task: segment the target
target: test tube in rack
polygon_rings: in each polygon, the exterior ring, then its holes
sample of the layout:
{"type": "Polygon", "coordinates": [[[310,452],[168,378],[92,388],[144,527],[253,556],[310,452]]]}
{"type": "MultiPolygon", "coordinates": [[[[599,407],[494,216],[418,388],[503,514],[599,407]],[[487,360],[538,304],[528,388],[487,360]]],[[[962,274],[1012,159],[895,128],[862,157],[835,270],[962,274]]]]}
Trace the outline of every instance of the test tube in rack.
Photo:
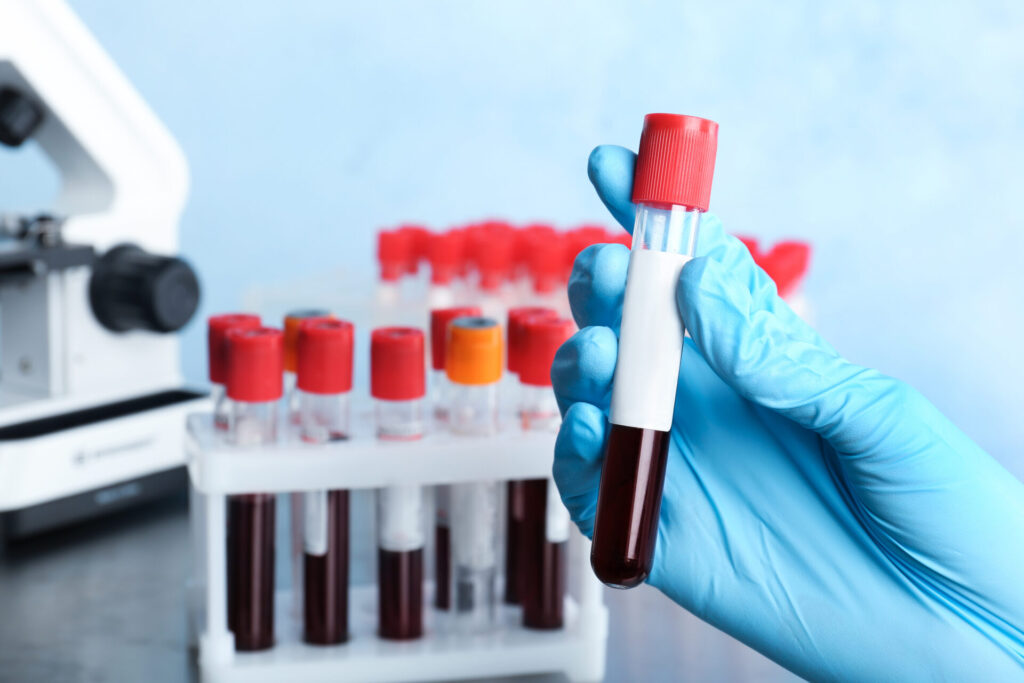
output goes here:
{"type": "MultiPolygon", "coordinates": [[[[309,643],[322,645],[342,643],[348,639],[349,513],[349,492],[345,490],[322,490],[303,493],[303,589],[304,639],[309,643]]],[[[350,394],[352,385],[353,345],[354,329],[351,323],[336,319],[314,318],[303,321],[299,329],[297,348],[297,386],[299,427],[302,440],[312,444],[322,444],[347,439],[350,432],[350,394]]]]}
{"type": "Polygon", "coordinates": [[[629,588],[640,584],[649,576],[653,560],[684,333],[676,302],[675,291],[682,268],[695,254],[701,217],[708,208],[717,146],[718,124],[698,117],[651,113],[645,119],[636,165],[632,197],[636,210],[609,415],[610,429],[600,484],[591,556],[592,568],[599,579],[612,587],[629,588]]]}
{"type": "MultiPolygon", "coordinates": [[[[229,629],[234,633],[236,649],[242,651],[268,650],[274,643],[274,578],[275,496],[268,493],[249,493],[230,496],[227,502],[227,602],[229,629]]],[[[268,328],[236,328],[228,331],[228,373],[227,394],[231,401],[230,440],[234,446],[244,447],[272,444],[277,440],[278,420],[278,402],[282,395],[283,335],[279,330],[268,328]]]]}
{"type": "MultiPolygon", "coordinates": [[[[505,598],[506,604],[519,604],[525,576],[522,567],[523,525],[525,521],[525,480],[508,481],[506,487],[505,598]]],[[[518,307],[509,309],[507,327],[507,368],[510,374],[519,377],[524,351],[526,321],[535,318],[548,318],[557,319],[558,315],[553,309],[545,307],[518,307]]],[[[524,408],[523,398],[529,393],[531,388],[520,383],[520,398],[518,402],[520,411],[524,408]]]]}
{"type": "MultiPolygon", "coordinates": [[[[446,425],[448,417],[448,407],[451,396],[451,385],[445,370],[448,328],[452,320],[462,317],[481,316],[480,308],[475,306],[465,306],[431,310],[430,319],[431,363],[432,370],[431,380],[435,422],[439,425],[446,425]]],[[[434,604],[437,609],[446,610],[451,609],[451,534],[450,521],[451,493],[449,485],[440,485],[435,488],[435,582],[434,604]]]]}
{"type": "MultiPolygon", "coordinates": [[[[498,481],[483,481],[452,485],[451,490],[451,522],[454,565],[455,608],[462,630],[479,631],[488,629],[493,623],[496,605],[497,555],[497,533],[499,494],[498,481]]],[[[481,436],[497,434],[498,425],[498,389],[502,368],[502,336],[499,324],[493,319],[477,317],[464,317],[453,320],[448,329],[446,356],[446,374],[452,385],[448,419],[452,434],[481,436]]]]}
{"type": "MultiPolygon", "coordinates": [[[[563,609],[565,593],[570,517],[559,496],[553,478],[528,480],[523,483],[523,502],[524,514],[520,570],[523,574],[522,585],[523,622],[528,628],[545,629],[563,628],[564,620],[563,609]]],[[[524,431],[557,432],[561,418],[551,385],[550,370],[556,351],[575,331],[574,323],[567,319],[535,316],[524,321],[522,352],[518,365],[522,393],[520,414],[524,431]]]]}
{"type": "Polygon", "coordinates": [[[226,389],[228,370],[228,354],[227,333],[233,329],[253,329],[261,326],[260,316],[240,313],[238,314],[224,314],[211,316],[208,320],[208,359],[209,379],[212,385],[211,399],[214,407],[214,425],[218,430],[225,431],[229,428],[231,408],[226,389]]]}
{"type": "MultiPolygon", "coordinates": [[[[423,603],[425,524],[423,487],[414,483],[385,487],[377,492],[378,522],[378,599],[379,635],[384,639],[405,640],[419,638],[423,633],[423,603]]],[[[371,337],[371,392],[374,399],[378,439],[392,441],[416,441],[423,437],[426,417],[425,390],[424,335],[419,329],[391,327],[374,330],[371,337]]]]}

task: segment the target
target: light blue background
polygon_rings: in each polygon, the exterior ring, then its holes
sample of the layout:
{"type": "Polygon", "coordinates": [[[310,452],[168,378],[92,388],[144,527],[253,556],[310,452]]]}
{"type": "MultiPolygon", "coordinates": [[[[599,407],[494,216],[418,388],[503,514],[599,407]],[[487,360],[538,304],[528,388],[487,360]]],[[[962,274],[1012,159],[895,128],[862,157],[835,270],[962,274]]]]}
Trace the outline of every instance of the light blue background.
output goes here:
{"type": "MultiPolygon", "coordinates": [[[[193,187],[182,227],[183,250],[199,269],[205,286],[204,313],[235,308],[251,284],[295,278],[340,267],[370,276],[374,230],[411,218],[440,226],[496,214],[513,220],[550,219],[565,225],[607,217],[585,178],[586,154],[600,142],[636,145],[644,112],[692,112],[721,122],[721,137],[712,206],[730,229],[769,239],[799,236],[816,244],[808,290],[823,334],[853,360],[880,368],[916,385],[980,443],[1023,477],[1020,459],[1024,403],[1022,183],[1024,179],[1024,5],[1018,2],[929,3],[917,2],[494,2],[184,2],[74,0],[72,4],[182,144],[191,164],[193,187]]],[[[57,183],[35,152],[0,152],[0,207],[44,204],[57,183]]],[[[201,381],[205,364],[201,321],[185,333],[185,371],[201,381]]]]}

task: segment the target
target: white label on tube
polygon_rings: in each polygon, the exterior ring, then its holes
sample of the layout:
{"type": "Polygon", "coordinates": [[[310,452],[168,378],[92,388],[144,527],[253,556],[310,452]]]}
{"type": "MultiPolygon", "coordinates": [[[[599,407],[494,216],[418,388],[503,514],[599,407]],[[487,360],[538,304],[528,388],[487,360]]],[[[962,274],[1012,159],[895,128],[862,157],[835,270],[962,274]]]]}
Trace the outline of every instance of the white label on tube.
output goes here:
{"type": "Polygon", "coordinates": [[[637,249],[631,253],[624,298],[622,319],[609,417],[611,424],[669,432],[671,427],[683,340],[683,328],[676,302],[677,283],[683,267],[691,257],[674,253],[637,249]]]}
{"type": "Polygon", "coordinates": [[[379,544],[382,549],[395,552],[404,552],[422,548],[425,543],[423,528],[423,492],[420,486],[413,484],[407,484],[383,488],[378,493],[379,533],[379,544]]]}
{"type": "Polygon", "coordinates": [[[553,478],[548,478],[547,483],[545,526],[545,537],[547,542],[554,543],[560,543],[568,540],[570,529],[570,516],[561,499],[553,478]]]}
{"type": "Polygon", "coordinates": [[[451,486],[452,537],[453,553],[456,567],[476,571],[491,569],[497,565],[497,551],[496,536],[498,525],[498,485],[494,482],[481,482],[477,483],[456,484],[451,486]]]}
{"type": "Polygon", "coordinates": [[[328,529],[327,490],[303,493],[304,519],[304,552],[309,555],[322,556],[326,554],[328,549],[328,529]]]}

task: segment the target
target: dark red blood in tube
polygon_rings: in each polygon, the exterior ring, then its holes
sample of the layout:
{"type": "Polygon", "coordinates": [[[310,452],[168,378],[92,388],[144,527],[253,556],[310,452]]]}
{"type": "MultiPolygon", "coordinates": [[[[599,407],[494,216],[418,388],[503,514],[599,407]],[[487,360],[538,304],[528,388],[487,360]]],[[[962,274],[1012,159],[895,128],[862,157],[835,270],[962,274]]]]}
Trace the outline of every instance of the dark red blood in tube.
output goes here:
{"type": "Polygon", "coordinates": [[[304,554],[304,638],[307,643],[322,645],[337,644],[347,641],[348,635],[349,522],[349,494],[347,490],[334,490],[327,493],[327,551],[324,555],[304,554]]]}
{"type": "Polygon", "coordinates": [[[540,556],[530,569],[528,581],[536,587],[524,596],[524,617],[523,622],[526,627],[537,629],[558,629],[563,627],[563,607],[564,603],[567,542],[552,543],[545,540],[542,544],[540,556]]]}
{"type": "Polygon", "coordinates": [[[437,524],[435,530],[435,608],[448,611],[451,607],[451,532],[449,526],[437,524]]]}
{"type": "Polygon", "coordinates": [[[591,556],[591,564],[596,576],[608,586],[623,588],[632,588],[646,580],[652,568],[670,435],[666,432],[612,424],[600,484],[591,556]]]}
{"type": "Polygon", "coordinates": [[[385,639],[406,640],[420,638],[423,634],[423,548],[401,552],[378,549],[378,575],[380,636],[385,639]]]}
{"type": "Polygon", "coordinates": [[[505,594],[504,601],[508,604],[520,604],[523,587],[522,563],[523,559],[522,547],[523,543],[522,530],[524,522],[525,507],[524,495],[525,481],[508,481],[507,486],[507,524],[505,566],[505,594]]]}
{"type": "Polygon", "coordinates": [[[274,645],[274,582],[275,498],[270,494],[245,494],[228,497],[227,532],[227,594],[228,624],[235,637],[235,648],[240,651],[254,651],[268,649],[274,645]]]}
{"type": "Polygon", "coordinates": [[[523,576],[522,586],[523,622],[528,628],[541,629],[557,629],[563,627],[563,608],[565,591],[566,553],[567,542],[551,543],[546,536],[546,518],[547,480],[531,480],[524,483],[524,502],[525,516],[522,543],[522,562],[520,566],[523,576]]]}

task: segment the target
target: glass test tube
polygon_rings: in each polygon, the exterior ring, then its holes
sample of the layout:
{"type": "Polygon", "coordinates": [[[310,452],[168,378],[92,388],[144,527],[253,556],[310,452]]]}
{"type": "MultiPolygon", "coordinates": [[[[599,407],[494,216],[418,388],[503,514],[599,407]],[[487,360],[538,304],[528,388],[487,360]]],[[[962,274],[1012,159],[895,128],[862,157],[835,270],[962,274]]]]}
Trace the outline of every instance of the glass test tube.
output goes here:
{"type": "MultiPolygon", "coordinates": [[[[462,629],[475,631],[486,630],[493,622],[496,608],[497,536],[499,493],[498,483],[493,481],[451,485],[451,526],[454,563],[455,607],[462,629]]],[[[446,354],[446,373],[452,384],[449,423],[452,433],[458,435],[491,435],[497,433],[497,399],[502,367],[502,343],[500,326],[491,318],[465,317],[453,320],[449,327],[446,354]]]]}
{"type": "Polygon", "coordinates": [[[250,314],[222,314],[208,317],[208,359],[209,379],[212,385],[211,398],[214,408],[214,426],[219,431],[226,431],[229,427],[231,410],[226,388],[228,369],[228,358],[227,333],[233,329],[248,329],[259,328],[261,324],[259,316],[250,314]]]}
{"type": "MultiPolygon", "coordinates": [[[[325,645],[345,642],[348,637],[349,518],[349,495],[347,490],[320,490],[303,493],[303,639],[311,644],[325,645]]],[[[304,321],[299,329],[297,348],[297,384],[299,427],[302,440],[309,443],[322,444],[348,438],[350,423],[349,396],[352,386],[353,343],[354,331],[352,323],[337,319],[313,318],[304,321]]]]}
{"type": "MultiPolygon", "coordinates": [[[[274,583],[275,496],[266,492],[228,496],[227,506],[227,577],[228,625],[235,637],[235,648],[240,651],[268,650],[274,643],[274,583]]],[[[277,439],[278,402],[282,394],[283,341],[281,331],[269,328],[240,328],[228,332],[228,372],[227,395],[231,400],[230,441],[234,446],[248,447],[272,443],[277,439]]]]}
{"type": "MultiPolygon", "coordinates": [[[[435,420],[439,425],[447,422],[451,386],[445,371],[448,325],[456,318],[477,316],[481,314],[479,307],[467,306],[432,310],[430,318],[432,379],[431,386],[435,420]]],[[[451,609],[451,543],[450,520],[450,487],[446,485],[435,486],[435,583],[434,604],[437,609],[446,610],[451,609]]]]}
{"type": "MultiPolygon", "coordinates": [[[[524,513],[520,566],[524,625],[529,628],[544,629],[560,629],[564,622],[563,607],[565,594],[569,529],[569,514],[558,495],[554,482],[550,476],[543,479],[527,480],[523,485],[523,509],[524,513]]],[[[523,331],[523,351],[519,361],[522,396],[520,414],[524,430],[554,432],[558,430],[561,418],[551,385],[550,370],[556,351],[574,333],[575,325],[571,320],[547,317],[526,318],[523,331]]]]}
{"type": "MultiPolygon", "coordinates": [[[[384,639],[405,640],[419,638],[424,633],[423,602],[425,524],[423,487],[415,484],[403,484],[384,488],[377,492],[378,526],[378,599],[379,635],[384,639]]],[[[371,339],[371,392],[374,398],[378,438],[392,441],[413,441],[422,438],[425,427],[425,397],[424,336],[420,329],[393,327],[374,330],[371,339]]]]}
{"type": "Polygon", "coordinates": [[[331,318],[332,314],[327,309],[304,309],[291,311],[284,316],[284,388],[287,404],[287,413],[292,424],[298,424],[298,398],[296,392],[297,356],[297,346],[300,327],[305,320],[320,318],[331,318]]]}
{"type": "MultiPolygon", "coordinates": [[[[507,604],[519,604],[525,576],[520,569],[523,540],[523,525],[525,521],[525,480],[506,482],[506,534],[505,557],[505,588],[504,599],[507,604]]],[[[507,329],[507,368],[510,374],[517,376],[520,374],[525,342],[525,326],[527,320],[544,318],[557,319],[558,315],[553,309],[542,307],[517,307],[509,310],[507,329]]],[[[521,395],[518,402],[521,416],[525,405],[526,393],[532,388],[520,382],[519,390],[521,395]]]]}
{"type": "Polygon", "coordinates": [[[675,294],[681,269],[695,253],[701,216],[708,206],[717,144],[717,123],[702,118],[665,114],[650,114],[645,119],[635,171],[633,195],[636,211],[609,416],[611,425],[600,485],[590,564],[599,579],[612,587],[632,588],[646,580],[652,567],[684,332],[679,316],[675,294]]]}

